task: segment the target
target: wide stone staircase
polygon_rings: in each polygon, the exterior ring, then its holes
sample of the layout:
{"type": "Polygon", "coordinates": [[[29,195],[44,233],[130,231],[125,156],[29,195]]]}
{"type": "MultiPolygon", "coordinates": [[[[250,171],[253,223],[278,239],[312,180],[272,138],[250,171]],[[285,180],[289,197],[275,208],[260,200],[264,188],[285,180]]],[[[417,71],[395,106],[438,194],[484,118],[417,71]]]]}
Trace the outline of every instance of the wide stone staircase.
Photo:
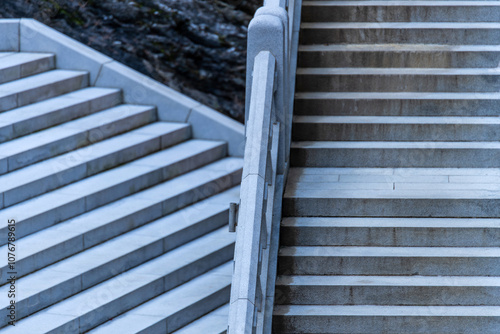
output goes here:
{"type": "Polygon", "coordinates": [[[10,268],[5,260],[0,268],[1,284],[0,333],[176,333],[220,333],[226,330],[235,236],[228,232],[228,203],[239,199],[238,185],[241,179],[242,159],[228,156],[226,141],[193,139],[190,124],[157,121],[156,106],[124,104],[120,89],[89,87],[89,72],[56,69],[56,55],[47,53],[3,52],[0,56],[0,210],[2,221],[0,228],[0,253],[6,259],[12,245],[8,245],[8,220],[16,220],[15,266],[10,268]],[[7,297],[12,285],[6,283],[15,271],[15,311],[18,322],[13,326],[8,325],[10,301],[7,297]]]}
{"type": "Polygon", "coordinates": [[[291,154],[291,167],[284,197],[273,322],[273,332],[281,333],[500,333],[500,1],[303,1],[291,154]]]}

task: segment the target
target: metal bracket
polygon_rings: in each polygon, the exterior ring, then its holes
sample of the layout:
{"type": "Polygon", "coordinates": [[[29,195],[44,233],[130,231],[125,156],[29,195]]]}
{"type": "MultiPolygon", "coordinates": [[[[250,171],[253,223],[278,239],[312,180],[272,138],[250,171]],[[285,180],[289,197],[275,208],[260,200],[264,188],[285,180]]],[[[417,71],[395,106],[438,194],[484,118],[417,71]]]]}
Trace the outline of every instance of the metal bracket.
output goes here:
{"type": "Polygon", "coordinates": [[[240,203],[230,203],[229,210],[229,232],[236,232],[236,227],[238,222],[239,204],[240,203]]]}

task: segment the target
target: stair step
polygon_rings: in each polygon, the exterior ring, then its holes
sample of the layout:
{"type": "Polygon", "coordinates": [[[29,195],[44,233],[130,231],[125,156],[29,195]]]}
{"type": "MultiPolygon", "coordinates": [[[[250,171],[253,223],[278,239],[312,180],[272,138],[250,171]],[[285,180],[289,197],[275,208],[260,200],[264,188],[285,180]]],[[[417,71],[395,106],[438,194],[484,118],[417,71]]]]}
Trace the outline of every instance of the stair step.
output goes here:
{"type": "Polygon", "coordinates": [[[317,217],[289,217],[282,220],[280,234],[282,246],[367,246],[412,247],[500,247],[500,219],[435,218],[380,218],[372,217],[368,218],[350,217],[323,218],[317,217]]]}
{"type": "Polygon", "coordinates": [[[55,57],[53,54],[41,53],[11,53],[11,54],[3,56],[0,65],[0,84],[37,74],[54,69],[55,65],[55,57]]]}
{"type": "Polygon", "coordinates": [[[500,196],[498,190],[443,190],[430,187],[440,185],[435,183],[425,189],[414,190],[351,189],[311,189],[289,190],[285,193],[283,215],[288,216],[295,216],[308,217],[312,216],[325,217],[408,217],[451,218],[455,217],[472,218],[496,218],[500,216],[500,196]]]}
{"type": "Polygon", "coordinates": [[[206,333],[221,334],[225,334],[227,330],[228,324],[229,304],[227,304],[207,314],[184,327],[172,333],[175,334],[193,334],[206,333]]]}
{"type": "Polygon", "coordinates": [[[0,85],[0,112],[34,103],[65,94],[88,86],[88,72],[64,70],[53,70],[0,85]]]}
{"type": "MultiPolygon", "coordinates": [[[[135,227],[147,222],[146,218],[152,215],[161,213],[158,205],[159,199],[153,202],[135,199],[136,205],[130,198],[126,198],[119,203],[114,203],[107,207],[69,220],[38,232],[21,239],[17,242],[21,251],[17,256],[16,261],[17,275],[20,277],[74,254],[80,250],[88,248],[124,232],[123,228],[113,228],[113,224],[117,224],[116,220],[130,220],[130,216],[135,214],[133,227],[135,227]],[[95,223],[82,223],[89,220],[95,221],[95,223]],[[153,211],[148,214],[143,213],[149,209],[153,211]],[[128,209],[123,209],[125,204],[128,209]]],[[[193,152],[179,153],[180,149],[187,149],[186,145],[178,148],[171,149],[137,161],[134,165],[138,166],[151,164],[155,168],[151,170],[160,171],[163,175],[162,180],[169,179],[177,175],[179,171],[188,172],[196,168],[220,158],[224,147],[220,145],[211,147],[204,147],[204,152],[193,152]],[[178,156],[173,158],[173,154],[178,156]]],[[[0,268],[4,275],[9,271],[6,265],[0,268]]],[[[164,195],[160,200],[166,200],[164,195]]],[[[2,246],[7,251],[7,245],[2,246]]],[[[123,227],[130,228],[130,224],[123,227]]],[[[131,180],[134,176],[132,172],[131,180]]]]}
{"type": "MultiPolygon", "coordinates": [[[[229,301],[230,287],[232,275],[232,262],[223,265],[205,274],[134,309],[102,325],[89,333],[95,334],[102,333],[171,333],[178,333],[176,330],[195,320],[196,318],[229,301]]],[[[219,327],[214,328],[202,326],[197,333],[220,333],[219,327]]],[[[227,328],[227,314],[225,320],[227,328]]],[[[182,334],[186,331],[178,331],[182,334]]],[[[222,318],[219,314],[218,318],[222,318]]]]}
{"type": "MultiPolygon", "coordinates": [[[[180,176],[174,176],[181,174],[183,170],[171,170],[135,163],[131,163],[94,176],[8,208],[3,210],[5,216],[16,220],[17,224],[16,235],[18,239],[42,230],[63,221],[92,210],[147,188],[152,187],[133,196],[135,201],[157,199],[157,204],[165,215],[187,205],[232,187],[240,181],[241,175],[242,161],[238,158],[226,158],[196,170],[180,176]],[[164,177],[176,177],[169,181],[158,184],[164,177]],[[169,198],[160,201],[167,193],[169,198]]],[[[7,227],[0,228],[0,234],[6,237],[7,227]]],[[[7,241],[0,241],[3,246],[7,241]]],[[[166,161],[165,168],[170,163],[166,161]]]]}
{"type": "Polygon", "coordinates": [[[383,116],[295,116],[293,120],[293,140],[297,141],[306,140],[331,141],[420,141],[425,140],[430,142],[439,141],[500,141],[500,118],[496,117],[439,117],[383,116]]]}
{"type": "Polygon", "coordinates": [[[500,23],[496,22],[313,22],[315,23],[305,22],[301,24],[300,37],[301,44],[375,44],[396,44],[400,43],[419,44],[481,45],[497,45],[500,37],[500,23]]]}
{"type": "Polygon", "coordinates": [[[487,68],[446,69],[424,68],[298,68],[296,90],[300,92],[327,92],[331,91],[340,92],[447,92],[498,92],[500,88],[500,70],[487,68]]]}
{"type": "MultiPolygon", "coordinates": [[[[204,214],[196,213],[192,209],[163,218],[92,248],[83,250],[81,245],[76,251],[81,250],[82,252],[28,276],[20,279],[21,284],[26,284],[31,287],[27,292],[21,294],[15,304],[23,309],[18,317],[23,318],[82,291],[134,267],[204,236],[208,233],[213,236],[209,238],[214,244],[207,254],[211,251],[218,252],[218,256],[226,258],[233,248],[233,239],[226,239],[227,227],[220,228],[227,224],[227,213],[218,202],[218,207],[204,214]],[[179,227],[173,226],[175,219],[179,219],[182,213],[187,213],[193,215],[193,221],[185,222],[179,227]],[[65,272],[55,278],[57,271],[65,272]],[[105,271],[104,268],[113,268],[105,271]]],[[[1,287],[0,291],[8,292],[8,285],[1,287]]],[[[8,319],[0,325],[7,324],[8,319]]],[[[39,258],[47,254],[40,254],[39,258]]],[[[68,244],[66,248],[72,247],[68,244]]]]}
{"type": "Polygon", "coordinates": [[[466,306],[483,305],[496,306],[500,305],[500,277],[468,277],[446,276],[281,276],[277,278],[275,295],[279,297],[275,304],[306,305],[366,305],[437,306],[441,305],[452,306],[466,306]]]}
{"type": "Polygon", "coordinates": [[[20,137],[25,135],[70,121],[77,118],[89,115],[102,110],[114,107],[121,102],[121,91],[116,89],[102,88],[91,87],[40,102],[1,113],[0,114],[0,143],[20,137]]]}
{"type": "Polygon", "coordinates": [[[500,21],[500,3],[493,1],[304,1],[302,5],[302,22],[422,22],[496,22],[500,21]]]}
{"type": "Polygon", "coordinates": [[[455,333],[471,328],[474,332],[492,334],[497,333],[500,325],[500,307],[496,306],[375,306],[371,305],[361,306],[306,305],[284,305],[275,307],[273,315],[273,332],[280,333],[323,333],[327,332],[342,333],[363,333],[414,334],[418,333],[433,334],[455,333]]]}
{"type": "Polygon", "coordinates": [[[154,107],[129,105],[122,105],[109,109],[38,132],[0,144],[0,174],[16,170],[29,165],[91,144],[124,132],[143,126],[152,122],[156,119],[156,113],[154,107]]]}
{"type": "MultiPolygon", "coordinates": [[[[157,151],[161,150],[160,140],[163,135],[164,143],[175,144],[189,137],[190,129],[188,124],[170,123],[172,124],[163,123],[164,133],[147,132],[143,127],[85,147],[0,176],[0,192],[3,196],[3,203],[4,207],[10,206],[79,180],[132,161],[157,151]]],[[[200,141],[194,141],[181,146],[189,151],[193,145],[209,148],[213,144],[200,141]]],[[[224,146],[217,148],[224,151],[224,146]]]]}
{"type": "Polygon", "coordinates": [[[406,68],[497,68],[500,61],[500,47],[496,45],[438,45],[416,44],[332,44],[328,45],[300,45],[298,52],[298,67],[338,67],[342,68],[353,67],[406,68]]]}
{"type": "Polygon", "coordinates": [[[291,247],[282,247],[279,252],[278,275],[371,275],[375,273],[379,275],[442,276],[477,276],[479,272],[484,276],[500,276],[500,248],[496,247],[361,247],[339,246],[295,246],[291,247]]]}
{"type": "MultiPolygon", "coordinates": [[[[175,296],[174,300],[181,301],[180,296],[187,291],[181,285],[178,289],[174,288],[226,262],[231,258],[234,246],[233,236],[228,233],[226,227],[147,262],[133,269],[121,273],[120,266],[114,269],[116,276],[45,309],[23,320],[16,323],[16,329],[24,333],[59,331],[64,333],[85,332],[131,309],[135,312],[149,304],[139,305],[163,293],[172,289],[171,294],[175,296]]],[[[195,280],[200,282],[194,289],[199,295],[201,291],[207,291],[206,287],[213,287],[214,283],[219,287],[216,291],[224,290],[222,295],[227,294],[227,298],[215,298],[211,300],[219,303],[216,307],[228,302],[229,292],[231,263],[229,263],[195,280]],[[204,278],[210,276],[210,283],[204,278]]],[[[150,312],[148,316],[162,312],[166,312],[166,305],[178,306],[178,303],[173,303],[171,298],[165,306],[161,297],[160,304],[164,306],[158,308],[158,302],[151,301],[156,308],[155,312],[150,312]]],[[[195,307],[203,307],[191,293],[190,300],[185,299],[187,309],[191,304],[195,307]]],[[[176,315],[180,318],[186,317],[186,313],[180,312],[176,315]]],[[[10,329],[5,327],[0,333],[10,329]]],[[[205,295],[209,300],[211,294],[205,295]]],[[[44,283],[38,279],[39,285],[44,283]]],[[[63,274],[57,271],[59,275],[63,274]]]]}
{"type": "Polygon", "coordinates": [[[433,167],[444,168],[448,167],[475,168],[495,168],[500,167],[500,143],[496,142],[407,142],[376,141],[372,142],[340,141],[333,142],[323,141],[302,141],[300,142],[292,142],[291,149],[291,165],[298,167],[433,167]]]}
{"type": "Polygon", "coordinates": [[[294,115],[324,115],[347,116],[471,116],[471,110],[474,110],[474,116],[500,116],[500,93],[479,93],[475,92],[447,93],[423,92],[355,92],[304,92],[295,94],[294,115]]]}

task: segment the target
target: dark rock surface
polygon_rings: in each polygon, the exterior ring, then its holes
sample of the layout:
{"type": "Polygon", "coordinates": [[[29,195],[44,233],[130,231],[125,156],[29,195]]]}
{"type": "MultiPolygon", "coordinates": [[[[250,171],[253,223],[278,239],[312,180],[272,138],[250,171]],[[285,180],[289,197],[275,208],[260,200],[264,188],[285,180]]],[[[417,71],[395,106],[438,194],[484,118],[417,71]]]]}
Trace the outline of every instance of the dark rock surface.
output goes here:
{"type": "Polygon", "coordinates": [[[5,18],[29,17],[34,18],[79,41],[195,99],[240,121],[243,121],[246,50],[246,35],[248,23],[256,9],[262,4],[262,0],[88,0],[0,0],[0,17],[5,18]]]}

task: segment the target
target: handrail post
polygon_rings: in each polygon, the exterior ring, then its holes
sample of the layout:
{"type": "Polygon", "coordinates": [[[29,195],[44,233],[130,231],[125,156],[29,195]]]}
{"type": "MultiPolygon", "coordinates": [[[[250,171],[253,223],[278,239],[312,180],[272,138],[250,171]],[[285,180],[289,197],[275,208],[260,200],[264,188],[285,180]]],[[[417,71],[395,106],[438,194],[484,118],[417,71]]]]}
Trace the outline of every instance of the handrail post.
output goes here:
{"type": "Polygon", "coordinates": [[[282,7],[276,6],[266,6],[258,9],[248,28],[247,66],[246,89],[246,97],[245,122],[247,122],[249,117],[249,109],[252,91],[252,84],[254,60],[257,55],[262,51],[268,51],[276,58],[277,84],[277,90],[275,96],[275,100],[276,120],[281,124],[280,133],[280,149],[278,155],[278,174],[283,174],[285,165],[288,161],[289,143],[289,135],[287,129],[291,115],[289,115],[288,90],[288,25],[288,16],[286,11],[282,7]]]}

